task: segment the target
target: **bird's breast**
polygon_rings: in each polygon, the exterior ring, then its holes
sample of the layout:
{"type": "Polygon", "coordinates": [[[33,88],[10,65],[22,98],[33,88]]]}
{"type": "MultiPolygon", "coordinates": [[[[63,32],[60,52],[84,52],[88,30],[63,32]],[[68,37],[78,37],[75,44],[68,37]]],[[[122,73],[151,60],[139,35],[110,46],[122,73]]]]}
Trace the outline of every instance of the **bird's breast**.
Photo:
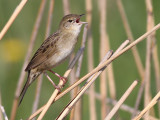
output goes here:
{"type": "Polygon", "coordinates": [[[61,63],[62,62],[71,54],[73,50],[75,45],[72,43],[68,43],[66,42],[65,44],[61,43],[61,45],[58,45],[57,50],[57,52],[52,56],[51,57],[49,61],[50,61],[50,66],[54,67],[61,63]]]}

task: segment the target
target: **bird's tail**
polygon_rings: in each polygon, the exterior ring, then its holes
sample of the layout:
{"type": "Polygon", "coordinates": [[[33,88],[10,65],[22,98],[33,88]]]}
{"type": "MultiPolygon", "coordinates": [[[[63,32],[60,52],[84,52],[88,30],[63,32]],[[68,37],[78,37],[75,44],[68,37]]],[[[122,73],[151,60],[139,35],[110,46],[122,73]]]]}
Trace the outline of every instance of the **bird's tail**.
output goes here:
{"type": "Polygon", "coordinates": [[[27,90],[30,84],[31,79],[30,75],[30,71],[28,71],[28,75],[27,80],[24,86],[22,92],[21,90],[20,98],[18,106],[20,105],[22,101],[27,90]]]}

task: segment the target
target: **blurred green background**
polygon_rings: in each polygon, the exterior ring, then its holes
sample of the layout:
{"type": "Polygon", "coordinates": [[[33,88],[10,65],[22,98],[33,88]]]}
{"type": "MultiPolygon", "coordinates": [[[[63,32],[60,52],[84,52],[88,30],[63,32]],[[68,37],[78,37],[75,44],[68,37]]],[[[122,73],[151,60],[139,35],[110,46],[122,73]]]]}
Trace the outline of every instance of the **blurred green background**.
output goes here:
{"type": "MultiPolygon", "coordinates": [[[[23,64],[29,41],[33,27],[36,18],[40,3],[40,0],[29,0],[10,28],[0,42],[0,88],[2,100],[2,104],[5,108],[8,118],[10,116],[14,95],[21,70],[23,64]]],[[[140,79],[131,51],[128,51],[113,62],[114,71],[116,87],[117,99],[118,100],[129,86],[135,79],[140,79]]],[[[123,26],[116,2],[116,0],[107,0],[107,29],[109,37],[111,49],[116,50],[123,41],[127,39],[126,33],[123,26]]],[[[146,32],[146,11],[145,0],[123,0],[124,9],[127,15],[132,32],[135,39],[139,37],[146,32]]],[[[98,0],[93,0],[93,8],[92,29],[94,44],[94,56],[95,66],[97,66],[99,62],[99,45],[100,41],[99,36],[100,36],[99,29],[99,19],[98,0]]],[[[18,120],[21,118],[25,119],[31,114],[36,84],[37,80],[28,90],[21,105],[18,109],[16,119],[18,120]]],[[[0,29],[1,31],[16,7],[19,4],[20,0],[0,0],[0,29]]],[[[55,105],[51,107],[43,119],[47,120],[56,118],[57,116],[69,101],[70,101],[69,94],[64,96],[64,97],[57,101],[55,105]]],[[[61,0],[55,0],[51,31],[51,33],[55,32],[61,19],[63,16],[63,5],[61,0]]],[[[49,5],[49,0],[48,0],[46,6],[41,24],[36,41],[33,53],[37,50],[44,39],[46,23],[49,5]]],[[[50,83],[44,78],[43,83],[41,91],[40,102],[40,106],[46,103],[54,89],[50,83]]],[[[86,13],[84,0],[70,0],[70,7],[71,13],[81,14],[86,13]]],[[[158,24],[160,21],[160,0],[153,0],[153,8],[155,20],[155,24],[158,24]]],[[[89,113],[88,96],[84,95],[83,100],[83,120],[89,120],[89,113]]],[[[137,45],[144,67],[145,65],[146,41],[143,41],[137,45]]],[[[139,85],[138,85],[132,93],[127,99],[124,103],[133,107],[135,102],[139,85]]],[[[68,62],[67,61],[53,70],[62,75],[63,75],[67,68],[68,62]]],[[[85,75],[87,72],[87,53],[85,50],[82,69],[81,76],[85,75]]],[[[154,74],[153,67],[151,67],[152,71],[151,80],[151,85],[152,97],[156,94],[154,74]]],[[[120,110],[119,116],[124,120],[130,119],[130,114],[126,112],[120,110]]],[[[100,116],[100,103],[101,102],[97,101],[97,119],[101,119],[100,116]]],[[[160,41],[160,32],[159,29],[156,33],[157,43],[159,47],[160,41]]],[[[95,83],[96,83],[96,91],[99,92],[99,79],[97,79],[95,83]]],[[[75,51],[77,51],[81,43],[82,31],[81,33],[78,44],[75,51]]],[[[143,109],[143,100],[141,103],[140,109],[143,109]]],[[[81,19],[85,22],[85,16],[81,19]]],[[[160,49],[158,49],[158,53],[160,53],[160,49]]],[[[58,83],[58,79],[55,77],[57,79],[56,83],[58,83]]],[[[68,120],[69,116],[68,114],[67,118],[68,120]]]]}

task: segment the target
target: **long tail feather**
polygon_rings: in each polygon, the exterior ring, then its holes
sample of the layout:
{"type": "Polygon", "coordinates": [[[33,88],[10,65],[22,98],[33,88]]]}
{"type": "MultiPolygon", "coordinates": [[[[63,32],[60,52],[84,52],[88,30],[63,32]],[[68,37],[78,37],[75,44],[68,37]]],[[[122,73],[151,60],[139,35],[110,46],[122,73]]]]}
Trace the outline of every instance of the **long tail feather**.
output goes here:
{"type": "Polygon", "coordinates": [[[28,71],[28,75],[27,80],[24,86],[22,92],[21,90],[20,98],[18,106],[20,105],[22,101],[27,90],[30,84],[30,79],[31,81],[30,76],[30,71],[28,71]]]}

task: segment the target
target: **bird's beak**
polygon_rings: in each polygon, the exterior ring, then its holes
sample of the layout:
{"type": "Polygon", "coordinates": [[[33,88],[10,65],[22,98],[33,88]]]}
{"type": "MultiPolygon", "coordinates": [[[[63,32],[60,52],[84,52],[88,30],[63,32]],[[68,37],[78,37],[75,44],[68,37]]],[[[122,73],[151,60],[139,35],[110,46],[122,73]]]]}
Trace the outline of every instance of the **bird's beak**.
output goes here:
{"type": "Polygon", "coordinates": [[[86,14],[80,14],[82,15],[78,15],[81,17],[85,15],[86,14]]]}
{"type": "Polygon", "coordinates": [[[85,22],[80,21],[81,24],[87,24],[89,23],[85,22]]]}
{"type": "MultiPolygon", "coordinates": [[[[79,23],[83,24],[87,24],[89,23],[80,21],[79,23]]],[[[78,16],[80,16],[80,18],[86,14],[82,14],[78,16]]]]}

